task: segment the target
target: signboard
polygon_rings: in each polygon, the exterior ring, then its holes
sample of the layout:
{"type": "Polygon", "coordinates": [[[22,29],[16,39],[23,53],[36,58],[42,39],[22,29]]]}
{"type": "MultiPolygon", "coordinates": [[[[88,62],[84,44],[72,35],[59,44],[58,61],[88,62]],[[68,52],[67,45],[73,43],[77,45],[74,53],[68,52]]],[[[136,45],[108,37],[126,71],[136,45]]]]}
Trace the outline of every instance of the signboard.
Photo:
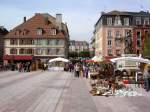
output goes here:
{"type": "MultiPolygon", "coordinates": [[[[118,70],[131,69],[139,69],[139,63],[134,61],[118,61],[117,64],[117,68],[118,70]]],[[[131,57],[132,55],[133,57],[137,55],[133,54],[123,54],[122,56],[126,57],[129,56],[131,57]]]]}

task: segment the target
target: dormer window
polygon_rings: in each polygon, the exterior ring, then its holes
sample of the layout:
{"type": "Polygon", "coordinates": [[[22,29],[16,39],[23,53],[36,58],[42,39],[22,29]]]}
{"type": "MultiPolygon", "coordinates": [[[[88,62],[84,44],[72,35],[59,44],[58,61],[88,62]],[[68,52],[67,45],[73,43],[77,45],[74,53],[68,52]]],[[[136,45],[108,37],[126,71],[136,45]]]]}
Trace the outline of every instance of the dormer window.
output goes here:
{"type": "Polygon", "coordinates": [[[107,19],[107,25],[110,26],[112,25],[112,19],[113,18],[109,17],[107,19]]]}
{"type": "Polygon", "coordinates": [[[120,16],[116,16],[115,19],[115,24],[116,26],[119,25],[123,25],[121,23],[120,16]]]}
{"type": "Polygon", "coordinates": [[[124,18],[124,24],[125,26],[129,26],[129,18],[124,18]]]}
{"type": "Polygon", "coordinates": [[[15,35],[19,35],[21,31],[20,30],[16,30],[15,33],[15,35]]]}
{"type": "Polygon", "coordinates": [[[42,35],[43,34],[43,30],[40,28],[38,28],[37,31],[37,35],[42,35]]]}
{"type": "Polygon", "coordinates": [[[145,18],[144,21],[144,25],[149,25],[149,18],[145,18]]]}
{"type": "Polygon", "coordinates": [[[23,30],[23,35],[26,35],[28,32],[28,30],[26,29],[23,30]]]}
{"type": "Polygon", "coordinates": [[[141,25],[141,17],[136,17],[136,25],[141,25]]]}

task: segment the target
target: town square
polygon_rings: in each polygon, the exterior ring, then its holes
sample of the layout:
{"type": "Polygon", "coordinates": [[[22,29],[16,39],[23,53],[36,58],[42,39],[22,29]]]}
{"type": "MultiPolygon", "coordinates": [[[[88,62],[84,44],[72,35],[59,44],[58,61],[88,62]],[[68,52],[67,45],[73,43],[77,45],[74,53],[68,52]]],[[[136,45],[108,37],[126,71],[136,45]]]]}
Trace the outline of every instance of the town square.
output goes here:
{"type": "Polygon", "coordinates": [[[150,110],[150,26],[150,0],[88,0],[84,1],[78,0],[44,0],[40,1],[30,0],[31,1],[15,0],[11,1],[7,0],[1,0],[0,3],[0,59],[0,112],[149,112],[150,110]]]}

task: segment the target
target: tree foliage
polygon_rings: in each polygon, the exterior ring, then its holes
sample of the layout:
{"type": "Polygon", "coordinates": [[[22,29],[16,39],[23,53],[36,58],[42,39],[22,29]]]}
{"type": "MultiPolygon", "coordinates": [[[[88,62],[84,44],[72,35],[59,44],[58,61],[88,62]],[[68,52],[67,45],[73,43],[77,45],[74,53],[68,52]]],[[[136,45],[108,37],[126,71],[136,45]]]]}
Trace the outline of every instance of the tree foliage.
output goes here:
{"type": "Polygon", "coordinates": [[[79,56],[82,57],[90,57],[90,52],[88,51],[83,51],[79,53],[79,56]]]}
{"type": "Polygon", "coordinates": [[[78,53],[76,52],[69,52],[69,57],[73,58],[78,57],[78,53]]]}

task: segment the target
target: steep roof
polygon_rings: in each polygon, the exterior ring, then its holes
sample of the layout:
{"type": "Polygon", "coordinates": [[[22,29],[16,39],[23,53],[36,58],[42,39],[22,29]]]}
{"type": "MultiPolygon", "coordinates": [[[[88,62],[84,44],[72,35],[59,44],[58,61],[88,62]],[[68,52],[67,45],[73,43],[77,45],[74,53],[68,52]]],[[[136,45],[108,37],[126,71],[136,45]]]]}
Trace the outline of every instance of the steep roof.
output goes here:
{"type": "Polygon", "coordinates": [[[148,12],[143,11],[137,12],[124,11],[112,10],[114,11],[107,12],[103,12],[102,11],[101,16],[96,23],[95,26],[97,25],[103,16],[116,16],[118,15],[122,16],[120,15],[125,16],[150,16],[150,13],[148,12]]]}
{"type": "Polygon", "coordinates": [[[138,12],[134,12],[124,11],[120,11],[114,10],[106,13],[105,12],[101,15],[112,15],[110,16],[117,15],[129,15],[136,16],[141,15],[139,16],[145,15],[150,16],[150,13],[148,12],[142,11],[138,12]]]}
{"type": "Polygon", "coordinates": [[[14,36],[18,36],[14,34],[16,33],[14,32],[19,31],[24,31],[24,30],[28,31],[28,34],[24,35],[20,35],[20,39],[21,37],[25,38],[26,36],[31,37],[35,36],[35,30],[39,28],[46,30],[44,31],[46,32],[42,35],[44,36],[47,37],[45,36],[50,36],[50,32],[49,34],[47,30],[49,29],[53,29],[53,28],[57,29],[58,33],[59,32],[57,36],[58,37],[62,38],[63,37],[64,39],[64,32],[69,35],[68,33],[68,29],[66,24],[62,23],[61,22],[61,27],[62,29],[60,30],[57,23],[56,22],[56,18],[55,18],[47,13],[35,13],[35,15],[31,18],[17,26],[13,29],[10,32],[5,38],[9,38],[14,36]]]}

